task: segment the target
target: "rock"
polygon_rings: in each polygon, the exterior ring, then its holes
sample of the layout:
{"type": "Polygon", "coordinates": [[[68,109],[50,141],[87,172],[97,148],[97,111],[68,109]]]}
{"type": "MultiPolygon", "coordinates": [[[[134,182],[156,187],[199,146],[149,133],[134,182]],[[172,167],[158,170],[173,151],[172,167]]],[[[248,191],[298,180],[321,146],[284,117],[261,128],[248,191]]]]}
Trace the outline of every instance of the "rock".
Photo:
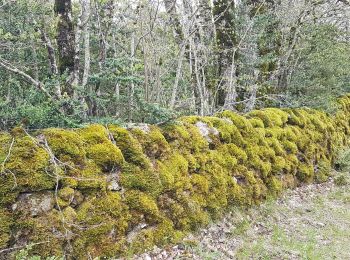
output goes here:
{"type": "Polygon", "coordinates": [[[52,210],[54,206],[55,202],[53,192],[45,191],[47,192],[28,193],[20,194],[16,203],[12,205],[12,209],[14,212],[17,211],[21,212],[21,213],[26,215],[30,215],[34,217],[41,215],[52,210]]]}
{"type": "Polygon", "coordinates": [[[147,253],[144,257],[145,260],[152,260],[151,255],[150,257],[147,253]]]}
{"type": "Polygon", "coordinates": [[[108,190],[113,191],[121,191],[122,189],[122,188],[119,184],[119,172],[115,172],[108,175],[107,177],[108,187],[107,185],[108,190]]]}
{"type": "Polygon", "coordinates": [[[142,223],[138,224],[135,228],[134,226],[134,229],[128,233],[127,238],[126,238],[128,243],[131,243],[140,231],[148,226],[146,223],[142,223]]]}
{"type": "Polygon", "coordinates": [[[142,123],[129,123],[127,126],[128,129],[139,129],[145,133],[149,133],[150,132],[150,128],[148,124],[142,123]]]}
{"type": "Polygon", "coordinates": [[[208,124],[204,123],[205,122],[198,121],[195,125],[198,129],[201,135],[210,143],[212,142],[212,141],[209,135],[211,134],[217,136],[219,135],[219,133],[217,129],[212,127],[209,127],[208,124]]]}

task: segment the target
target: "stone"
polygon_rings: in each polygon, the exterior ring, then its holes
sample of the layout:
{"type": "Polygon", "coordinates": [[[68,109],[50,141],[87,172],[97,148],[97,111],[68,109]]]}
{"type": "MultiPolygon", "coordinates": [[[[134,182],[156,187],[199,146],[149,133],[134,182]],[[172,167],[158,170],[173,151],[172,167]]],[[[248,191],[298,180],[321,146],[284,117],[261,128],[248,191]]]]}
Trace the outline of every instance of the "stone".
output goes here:
{"type": "Polygon", "coordinates": [[[54,196],[53,192],[45,191],[46,192],[26,193],[20,194],[16,203],[12,205],[12,209],[15,213],[17,211],[23,213],[21,214],[29,215],[33,217],[39,216],[43,214],[52,210],[54,206],[55,202],[54,196]]]}

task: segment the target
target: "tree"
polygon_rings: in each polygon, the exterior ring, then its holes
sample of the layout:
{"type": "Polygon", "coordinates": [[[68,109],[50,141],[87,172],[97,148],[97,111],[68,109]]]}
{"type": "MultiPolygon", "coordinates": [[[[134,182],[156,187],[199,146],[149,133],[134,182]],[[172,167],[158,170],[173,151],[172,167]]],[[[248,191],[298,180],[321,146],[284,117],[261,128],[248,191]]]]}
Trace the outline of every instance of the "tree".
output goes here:
{"type": "Polygon", "coordinates": [[[71,83],[72,83],[74,74],[74,69],[78,69],[75,66],[75,36],[73,19],[72,10],[72,4],[71,0],[55,0],[55,4],[54,8],[56,16],[58,17],[57,32],[58,60],[58,69],[60,74],[62,75],[66,73],[70,78],[68,82],[64,86],[63,92],[65,92],[69,97],[73,97],[74,93],[74,88],[71,83]]]}

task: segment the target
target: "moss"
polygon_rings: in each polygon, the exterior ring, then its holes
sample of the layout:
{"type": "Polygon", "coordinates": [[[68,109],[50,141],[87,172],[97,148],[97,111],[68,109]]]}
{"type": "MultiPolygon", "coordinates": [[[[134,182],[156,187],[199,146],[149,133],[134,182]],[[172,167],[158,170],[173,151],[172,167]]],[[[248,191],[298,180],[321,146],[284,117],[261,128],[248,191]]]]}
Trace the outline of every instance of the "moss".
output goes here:
{"type": "Polygon", "coordinates": [[[176,230],[173,225],[171,221],[167,220],[163,220],[162,222],[157,225],[147,229],[142,230],[136,237],[132,242],[130,248],[131,254],[142,253],[153,248],[154,245],[162,246],[168,244],[173,244],[179,242],[185,235],[181,232],[176,230]]]}
{"type": "Polygon", "coordinates": [[[130,189],[146,192],[152,196],[155,197],[159,195],[162,192],[163,188],[160,176],[157,172],[146,169],[141,169],[140,167],[130,164],[125,164],[122,169],[120,176],[120,185],[124,188],[129,190],[130,189]]]}
{"type": "Polygon", "coordinates": [[[318,163],[316,172],[315,173],[315,182],[318,183],[322,183],[327,181],[330,175],[332,170],[332,166],[330,162],[330,161],[323,159],[318,163]]]}
{"type": "Polygon", "coordinates": [[[11,227],[13,219],[12,218],[10,212],[9,212],[4,209],[0,209],[0,249],[5,248],[8,246],[8,242],[10,241],[11,231],[11,227]]]}
{"type": "Polygon", "coordinates": [[[282,144],[286,152],[290,154],[297,154],[298,152],[298,147],[295,143],[285,140],[286,141],[282,141],[282,144]]]}
{"type": "Polygon", "coordinates": [[[264,128],[265,126],[263,120],[262,120],[259,118],[250,118],[249,120],[251,124],[254,128],[264,128]]]}
{"type": "Polygon", "coordinates": [[[248,157],[245,151],[234,144],[228,144],[223,146],[218,150],[224,154],[228,154],[237,159],[237,160],[239,164],[243,164],[247,161],[248,157]]]}
{"type": "Polygon", "coordinates": [[[92,145],[97,144],[104,143],[109,141],[109,135],[107,130],[104,126],[96,124],[93,124],[86,127],[77,130],[76,132],[83,140],[87,145],[92,145]]]}
{"type": "Polygon", "coordinates": [[[91,159],[99,166],[103,169],[103,170],[108,172],[113,170],[114,169],[119,168],[123,165],[124,161],[124,158],[119,148],[112,144],[112,143],[106,142],[108,143],[98,144],[93,145],[88,149],[87,153],[87,157],[91,159]]]}
{"type": "Polygon", "coordinates": [[[142,222],[143,218],[148,223],[157,223],[161,220],[161,215],[157,205],[156,200],[147,194],[139,191],[133,190],[131,191],[127,191],[125,195],[126,201],[126,203],[129,207],[133,216],[133,220],[132,220],[135,224],[138,223],[142,222]]]}
{"type": "Polygon", "coordinates": [[[122,128],[115,126],[111,126],[112,125],[108,126],[108,128],[111,133],[112,134],[118,148],[120,148],[125,159],[128,163],[131,163],[141,167],[148,168],[150,167],[150,162],[148,158],[144,155],[143,150],[141,145],[136,138],[133,137],[127,129],[122,128]]]}
{"type": "Polygon", "coordinates": [[[78,134],[73,131],[60,129],[47,129],[43,131],[43,135],[47,138],[48,143],[54,154],[60,161],[67,163],[72,163],[76,165],[80,165],[83,164],[86,156],[86,153],[84,147],[84,142],[78,134]]]}
{"type": "Polygon", "coordinates": [[[5,196],[4,200],[12,201],[13,198],[11,193],[43,190],[53,189],[55,185],[55,179],[49,175],[49,156],[45,149],[39,147],[28,135],[20,138],[15,139],[11,152],[4,166],[4,171],[1,175],[2,182],[0,185],[2,193],[10,192],[5,196]],[[9,194],[11,198],[8,197],[9,194]]]}
{"type": "Polygon", "coordinates": [[[216,115],[221,118],[226,118],[230,120],[242,133],[246,133],[252,131],[252,126],[250,122],[243,116],[239,115],[238,114],[231,111],[225,111],[216,115]]]}
{"type": "Polygon", "coordinates": [[[265,108],[267,109],[260,110],[256,110],[249,113],[248,113],[247,117],[255,117],[260,118],[263,122],[265,127],[281,127],[285,125],[287,123],[289,116],[287,113],[279,109],[273,108],[265,108]]]}
{"type": "Polygon", "coordinates": [[[297,177],[301,182],[310,183],[312,180],[314,176],[314,167],[312,164],[304,163],[300,163],[298,167],[297,177]]]}
{"type": "Polygon", "coordinates": [[[119,254],[126,248],[123,248],[125,242],[124,235],[128,227],[128,223],[131,217],[127,207],[123,202],[121,196],[117,193],[98,193],[85,199],[85,201],[78,207],[75,217],[78,225],[76,231],[79,235],[74,241],[73,247],[75,255],[83,259],[88,254],[94,257],[111,257],[114,255],[119,254]]]}
{"type": "MultiPolygon", "coordinates": [[[[223,143],[233,143],[240,146],[244,144],[245,143],[243,138],[237,126],[234,125],[231,120],[212,117],[208,119],[208,124],[215,128],[219,133],[219,141],[223,143]]],[[[216,139],[215,137],[211,137],[214,141],[214,143],[216,139]]]]}
{"type": "Polygon", "coordinates": [[[170,150],[170,146],[161,132],[158,128],[154,126],[150,126],[150,128],[149,132],[144,132],[143,130],[139,129],[136,128],[132,130],[133,135],[137,138],[143,148],[143,151],[151,158],[159,158],[166,155],[170,150]]]}

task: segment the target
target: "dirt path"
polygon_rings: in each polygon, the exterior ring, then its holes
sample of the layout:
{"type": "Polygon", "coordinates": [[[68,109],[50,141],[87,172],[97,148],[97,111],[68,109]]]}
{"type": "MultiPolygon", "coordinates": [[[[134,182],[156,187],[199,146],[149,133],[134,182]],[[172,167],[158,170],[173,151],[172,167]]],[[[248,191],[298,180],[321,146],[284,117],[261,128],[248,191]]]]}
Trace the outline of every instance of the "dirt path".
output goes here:
{"type": "Polygon", "coordinates": [[[246,210],[238,209],[234,210],[218,223],[214,224],[195,235],[189,237],[183,244],[163,250],[155,248],[153,252],[136,257],[135,259],[257,259],[350,259],[350,185],[336,186],[333,181],[302,187],[286,192],[280,199],[266,202],[258,207],[246,210]]]}

